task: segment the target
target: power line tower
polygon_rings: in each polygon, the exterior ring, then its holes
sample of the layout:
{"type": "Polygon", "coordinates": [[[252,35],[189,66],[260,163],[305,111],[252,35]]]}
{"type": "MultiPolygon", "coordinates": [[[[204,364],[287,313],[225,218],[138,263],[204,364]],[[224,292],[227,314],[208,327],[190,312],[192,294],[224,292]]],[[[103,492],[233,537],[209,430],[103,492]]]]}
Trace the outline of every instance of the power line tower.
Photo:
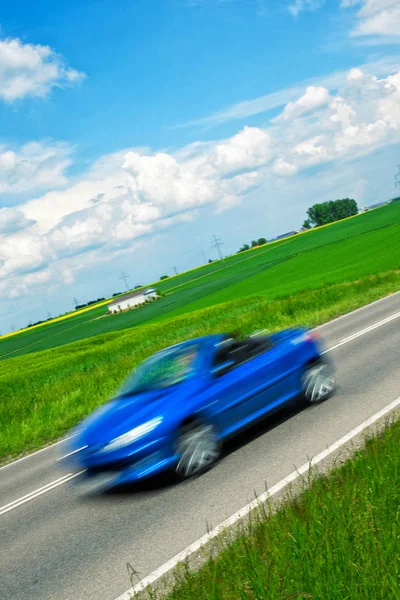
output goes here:
{"type": "Polygon", "coordinates": [[[395,185],[396,187],[400,187],[400,165],[397,165],[398,171],[397,175],[396,173],[395,176],[395,185]]]}
{"type": "Polygon", "coordinates": [[[78,306],[79,302],[79,301],[75,296],[73,299],[75,308],[78,306]]]}
{"type": "Polygon", "coordinates": [[[205,263],[207,263],[207,259],[204,251],[202,246],[200,246],[201,251],[203,256],[204,262],[205,263]]]}
{"type": "Polygon", "coordinates": [[[52,316],[50,312],[51,311],[47,311],[47,318],[49,321],[52,317],[52,316]]]}
{"type": "Polygon", "coordinates": [[[224,245],[224,244],[221,239],[217,238],[216,238],[215,234],[214,234],[212,242],[211,247],[217,249],[219,256],[222,261],[223,257],[222,254],[220,247],[224,245]]]}
{"type": "Polygon", "coordinates": [[[121,272],[119,279],[119,280],[123,280],[125,284],[127,291],[129,291],[128,278],[128,274],[122,271],[121,272]]]}

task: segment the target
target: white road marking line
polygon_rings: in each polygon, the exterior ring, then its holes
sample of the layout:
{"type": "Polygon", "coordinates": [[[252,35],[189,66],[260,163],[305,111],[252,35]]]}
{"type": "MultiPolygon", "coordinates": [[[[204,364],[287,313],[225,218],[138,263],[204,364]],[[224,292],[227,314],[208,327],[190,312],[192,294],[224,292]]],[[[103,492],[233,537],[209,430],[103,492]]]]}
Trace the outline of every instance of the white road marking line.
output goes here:
{"type": "Polygon", "coordinates": [[[0,471],[14,465],[39,454],[52,448],[73,437],[75,435],[71,435],[66,437],[62,439],[32,453],[15,460],[0,467],[0,471]]]}
{"type": "Polygon", "coordinates": [[[361,336],[366,334],[400,317],[400,312],[393,315],[374,324],[352,335],[345,338],[341,341],[335,345],[324,351],[323,354],[331,351],[361,336]]]}
{"type": "Polygon", "coordinates": [[[231,526],[290,484],[337,450],[342,446],[361,433],[367,428],[396,408],[400,406],[400,397],[372,416],[304,464],[261,495],[258,499],[254,500],[239,510],[164,564],[150,574],[129,590],[119,596],[116,600],[131,600],[132,596],[142,591],[148,586],[153,584],[164,575],[201,548],[227,528],[231,526]]]}
{"type": "Polygon", "coordinates": [[[35,498],[63,484],[80,475],[84,471],[81,471],[77,473],[70,473],[41,487],[10,503],[0,508],[0,516],[10,511],[35,498]]]}
{"type": "Polygon", "coordinates": [[[315,329],[320,329],[328,326],[338,321],[355,314],[382,302],[387,301],[396,296],[400,295],[400,291],[397,291],[390,294],[372,302],[368,304],[362,306],[348,313],[346,313],[316,327],[315,329]]]}
{"type": "MultiPolygon", "coordinates": [[[[5,513],[37,497],[72,479],[78,475],[76,474],[68,474],[62,478],[35,491],[20,499],[15,500],[10,507],[7,506],[0,508],[0,516],[5,513]]],[[[331,351],[385,324],[395,319],[400,317],[400,312],[393,315],[374,324],[346,338],[334,346],[324,351],[323,354],[331,351]]],[[[21,459],[28,458],[30,455],[21,459]]],[[[14,462],[9,464],[15,464],[14,462]]]]}
{"type": "MultiPolygon", "coordinates": [[[[382,302],[386,301],[395,296],[399,294],[400,296],[400,291],[398,291],[365,305],[354,310],[348,313],[344,314],[318,326],[314,329],[319,329],[330,325],[335,322],[345,318],[349,318],[356,313],[363,310],[382,302]]],[[[15,460],[1,467],[0,466],[0,471],[8,467],[16,464],[20,462],[52,448],[67,440],[73,436],[69,436],[58,441],[52,444],[23,457],[15,460]]],[[[330,351],[330,349],[326,351],[330,351]]]]}

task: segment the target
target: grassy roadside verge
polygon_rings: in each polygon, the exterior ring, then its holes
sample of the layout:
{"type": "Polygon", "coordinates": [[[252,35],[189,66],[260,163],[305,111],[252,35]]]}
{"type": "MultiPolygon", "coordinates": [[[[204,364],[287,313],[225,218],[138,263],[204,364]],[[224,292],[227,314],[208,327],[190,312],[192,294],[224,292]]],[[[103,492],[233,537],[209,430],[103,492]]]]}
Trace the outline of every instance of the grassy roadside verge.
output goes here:
{"type": "Polygon", "coordinates": [[[313,291],[300,293],[284,299],[272,300],[257,296],[236,300],[182,316],[169,321],[97,336],[46,351],[2,361],[0,379],[0,463],[4,463],[19,455],[35,450],[57,439],[98,406],[107,400],[135,365],[156,351],[185,339],[220,331],[239,331],[242,335],[265,327],[272,331],[298,324],[315,326],[396,291],[400,289],[400,271],[391,271],[354,282],[328,286],[313,291]]]}
{"type": "MultiPolygon", "coordinates": [[[[174,589],[167,600],[302,600],[307,598],[317,600],[395,600],[400,598],[400,422],[396,421],[381,434],[370,441],[341,467],[334,469],[329,475],[317,477],[300,495],[288,497],[275,514],[267,507],[256,515],[233,542],[221,542],[226,546],[197,572],[190,572],[183,566],[176,571],[174,589]]],[[[163,594],[154,591],[148,596],[154,600],[163,594]]]]}

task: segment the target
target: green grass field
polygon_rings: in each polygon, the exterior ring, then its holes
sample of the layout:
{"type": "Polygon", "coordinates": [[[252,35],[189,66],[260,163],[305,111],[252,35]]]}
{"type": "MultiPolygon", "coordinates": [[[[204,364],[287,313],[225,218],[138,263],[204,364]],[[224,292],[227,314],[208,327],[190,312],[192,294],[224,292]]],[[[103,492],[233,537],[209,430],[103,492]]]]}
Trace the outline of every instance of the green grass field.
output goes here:
{"type": "Polygon", "coordinates": [[[107,307],[100,307],[57,323],[52,323],[0,340],[0,358],[22,355],[59,346],[100,334],[117,331],[170,318],[236,298],[243,298],[254,294],[263,295],[269,298],[281,298],[302,291],[310,290],[330,284],[356,280],[369,275],[400,268],[400,203],[394,203],[359,216],[246,252],[228,258],[157,283],[157,288],[167,295],[151,304],[113,316],[104,316],[107,307]]]}
{"type": "MultiPolygon", "coordinates": [[[[211,558],[199,572],[191,573],[184,567],[177,570],[175,587],[168,600],[351,600],[400,600],[400,421],[387,428],[384,434],[371,440],[350,460],[327,476],[320,476],[299,496],[289,497],[279,511],[274,513],[267,507],[259,512],[236,540],[229,544],[223,541],[224,547],[218,555],[211,558]]],[[[162,596],[153,591],[148,597],[154,600],[162,596]]]]}
{"type": "Polygon", "coordinates": [[[261,328],[267,328],[273,331],[299,323],[314,326],[400,289],[400,269],[362,279],[358,282],[342,283],[307,292],[302,292],[283,299],[270,300],[263,295],[236,300],[179,316],[166,322],[155,323],[100,335],[59,347],[2,361],[0,376],[0,461],[5,461],[22,453],[36,449],[56,439],[110,397],[128,374],[140,361],[164,347],[190,338],[215,332],[235,330],[244,335],[261,328]]]}

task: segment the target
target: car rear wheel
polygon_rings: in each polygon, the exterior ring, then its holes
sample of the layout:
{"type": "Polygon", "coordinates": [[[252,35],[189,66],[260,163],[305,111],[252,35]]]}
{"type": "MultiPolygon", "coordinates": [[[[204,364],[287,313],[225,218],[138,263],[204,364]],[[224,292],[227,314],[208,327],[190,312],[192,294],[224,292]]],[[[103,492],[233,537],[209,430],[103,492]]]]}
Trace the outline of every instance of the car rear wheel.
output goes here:
{"type": "Polygon", "coordinates": [[[211,424],[203,423],[192,423],[181,428],[177,440],[177,452],[179,459],[175,469],[175,473],[178,479],[183,480],[203,473],[212,467],[219,457],[221,452],[221,445],[218,439],[215,429],[211,424]]]}
{"type": "Polygon", "coordinates": [[[326,362],[319,362],[308,367],[302,377],[301,383],[302,391],[302,396],[306,404],[310,405],[321,402],[329,398],[334,392],[336,386],[332,368],[326,362]]]}

